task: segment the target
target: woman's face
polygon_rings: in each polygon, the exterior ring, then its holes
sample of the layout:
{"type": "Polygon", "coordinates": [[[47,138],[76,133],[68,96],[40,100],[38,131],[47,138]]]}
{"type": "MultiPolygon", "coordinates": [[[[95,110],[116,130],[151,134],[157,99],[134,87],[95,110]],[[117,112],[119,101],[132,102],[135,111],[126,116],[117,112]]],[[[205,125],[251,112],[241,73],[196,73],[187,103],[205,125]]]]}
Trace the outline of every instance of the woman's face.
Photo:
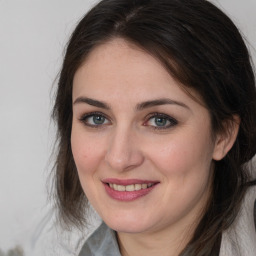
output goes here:
{"type": "Polygon", "coordinates": [[[155,58],[133,45],[121,39],[115,39],[94,49],[84,63],[75,74],[73,85],[73,119],[71,140],[72,150],[82,187],[90,202],[108,226],[118,231],[135,233],[152,232],[177,227],[186,227],[197,220],[209,197],[211,185],[212,162],[217,150],[212,137],[209,112],[201,105],[188,96],[155,58]]]}

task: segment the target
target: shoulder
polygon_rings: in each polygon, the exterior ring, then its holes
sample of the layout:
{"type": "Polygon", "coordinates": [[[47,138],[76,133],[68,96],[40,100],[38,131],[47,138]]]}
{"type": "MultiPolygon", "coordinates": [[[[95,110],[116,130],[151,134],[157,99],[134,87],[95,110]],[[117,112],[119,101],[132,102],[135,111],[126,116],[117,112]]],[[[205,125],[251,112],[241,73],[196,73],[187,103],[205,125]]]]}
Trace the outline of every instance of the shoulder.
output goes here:
{"type": "Polygon", "coordinates": [[[31,223],[31,227],[27,232],[28,239],[24,242],[24,254],[30,256],[35,256],[33,255],[42,256],[75,256],[78,252],[80,247],[80,241],[86,236],[78,230],[74,229],[70,233],[70,230],[65,230],[60,227],[56,213],[55,208],[46,205],[45,209],[41,209],[37,212],[37,216],[33,222],[31,223]]]}
{"type": "Polygon", "coordinates": [[[103,256],[101,255],[108,256],[121,256],[119,250],[116,238],[115,232],[112,230],[103,222],[98,228],[87,240],[84,244],[79,254],[79,256],[103,256]]]}
{"type": "Polygon", "coordinates": [[[60,224],[58,215],[55,207],[50,204],[46,204],[36,212],[35,217],[31,222],[31,226],[27,228],[26,233],[26,239],[22,244],[24,255],[29,256],[77,256],[82,246],[88,237],[98,228],[102,221],[94,212],[90,211],[89,219],[90,223],[82,230],[74,227],[71,229],[63,229],[60,224]]]}
{"type": "Polygon", "coordinates": [[[254,256],[256,251],[256,242],[255,219],[255,208],[256,190],[256,186],[251,186],[248,190],[241,206],[241,209],[237,217],[231,227],[223,233],[221,245],[220,256],[224,256],[229,255],[238,256],[243,255],[254,256]]]}

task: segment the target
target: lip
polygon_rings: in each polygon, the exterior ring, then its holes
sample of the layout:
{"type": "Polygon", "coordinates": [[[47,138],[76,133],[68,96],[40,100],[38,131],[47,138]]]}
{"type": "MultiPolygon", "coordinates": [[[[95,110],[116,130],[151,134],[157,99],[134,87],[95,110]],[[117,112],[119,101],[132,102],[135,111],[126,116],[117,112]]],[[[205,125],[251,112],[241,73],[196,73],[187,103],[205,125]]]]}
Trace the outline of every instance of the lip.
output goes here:
{"type": "Polygon", "coordinates": [[[159,184],[159,181],[146,180],[130,179],[124,180],[109,178],[111,179],[106,179],[102,180],[106,193],[113,199],[120,201],[132,201],[140,198],[147,195],[148,194],[159,184]],[[118,191],[113,189],[108,185],[109,183],[126,186],[128,185],[137,184],[147,184],[152,183],[153,185],[152,186],[148,188],[135,191],[118,191]]]}
{"type": "Polygon", "coordinates": [[[110,178],[106,178],[108,179],[103,179],[102,182],[105,183],[110,183],[114,184],[128,186],[126,185],[139,184],[148,184],[150,183],[154,184],[159,183],[159,181],[153,180],[149,180],[133,179],[124,179],[120,180],[122,179],[110,178]]]}

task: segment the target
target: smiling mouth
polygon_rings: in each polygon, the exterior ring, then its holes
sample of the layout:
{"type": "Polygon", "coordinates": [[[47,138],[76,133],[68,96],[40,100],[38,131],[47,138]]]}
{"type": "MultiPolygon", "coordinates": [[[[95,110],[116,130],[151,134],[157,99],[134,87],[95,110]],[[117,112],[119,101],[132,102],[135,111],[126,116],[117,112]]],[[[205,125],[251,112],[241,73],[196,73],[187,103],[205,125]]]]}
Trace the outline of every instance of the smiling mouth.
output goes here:
{"type": "Polygon", "coordinates": [[[124,179],[109,178],[101,180],[105,188],[106,193],[113,199],[121,201],[132,201],[140,198],[147,195],[148,194],[160,183],[159,181],[151,180],[129,179],[124,179]]]}
{"type": "Polygon", "coordinates": [[[108,186],[113,189],[113,190],[123,192],[121,191],[126,191],[130,192],[137,191],[149,188],[153,186],[155,184],[151,183],[137,184],[125,185],[127,186],[123,185],[120,185],[112,183],[107,183],[108,186]]]}

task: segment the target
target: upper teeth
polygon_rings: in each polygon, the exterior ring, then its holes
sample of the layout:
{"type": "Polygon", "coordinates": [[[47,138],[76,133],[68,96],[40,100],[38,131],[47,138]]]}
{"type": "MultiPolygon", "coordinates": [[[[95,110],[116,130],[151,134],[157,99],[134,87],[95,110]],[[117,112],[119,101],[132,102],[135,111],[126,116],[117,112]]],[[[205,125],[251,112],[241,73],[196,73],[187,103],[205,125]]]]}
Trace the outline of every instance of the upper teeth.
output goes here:
{"type": "Polygon", "coordinates": [[[152,186],[153,185],[152,183],[146,184],[136,184],[126,185],[128,186],[113,184],[109,183],[109,186],[113,189],[117,191],[137,191],[139,190],[148,188],[152,186]]]}

